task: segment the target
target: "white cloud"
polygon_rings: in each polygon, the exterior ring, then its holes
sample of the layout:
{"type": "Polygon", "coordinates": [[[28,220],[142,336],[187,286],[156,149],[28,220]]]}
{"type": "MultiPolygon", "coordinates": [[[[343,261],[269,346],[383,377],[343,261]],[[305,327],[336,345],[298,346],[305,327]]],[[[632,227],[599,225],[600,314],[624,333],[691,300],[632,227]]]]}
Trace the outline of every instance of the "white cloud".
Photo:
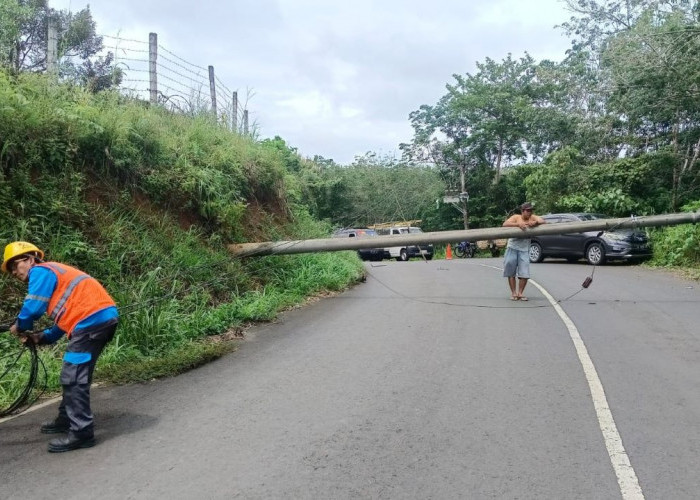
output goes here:
{"type": "MultiPolygon", "coordinates": [[[[445,85],[453,81],[452,75],[474,72],[476,62],[488,57],[499,60],[511,53],[517,58],[527,51],[535,58],[561,59],[570,44],[553,27],[570,17],[559,0],[432,0],[356,0],[349,2],[310,0],[243,0],[235,2],[169,0],[89,0],[100,33],[147,42],[149,31],[158,32],[160,45],[180,57],[203,68],[214,64],[218,78],[244,102],[249,91],[254,94],[248,105],[252,117],[260,127],[261,137],[280,136],[306,156],[320,155],[348,164],[354,156],[369,151],[398,155],[398,143],[410,141],[412,134],[407,115],[424,104],[434,104],[445,92],[445,85]]],[[[50,0],[51,7],[80,9],[89,1],[50,0]]]]}
{"type": "MultiPolygon", "coordinates": [[[[296,117],[298,120],[311,119],[317,121],[326,119],[333,116],[332,105],[329,99],[325,98],[319,91],[312,91],[305,94],[296,94],[290,97],[285,97],[276,101],[277,105],[282,109],[287,108],[287,115],[296,117]]],[[[285,92],[284,96],[288,95],[285,92]]]]}

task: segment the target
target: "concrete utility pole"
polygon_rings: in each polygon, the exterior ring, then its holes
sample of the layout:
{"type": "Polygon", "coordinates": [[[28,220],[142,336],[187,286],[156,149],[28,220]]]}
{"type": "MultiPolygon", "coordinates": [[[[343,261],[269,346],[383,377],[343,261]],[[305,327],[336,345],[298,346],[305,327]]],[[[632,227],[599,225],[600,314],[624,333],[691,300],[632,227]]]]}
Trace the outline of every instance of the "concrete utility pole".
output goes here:
{"type": "MultiPolygon", "coordinates": [[[[236,256],[257,256],[350,250],[436,243],[452,243],[465,240],[471,242],[525,236],[522,229],[508,227],[498,227],[482,229],[447,231],[438,232],[362,238],[338,238],[234,244],[229,246],[229,250],[236,256]]],[[[700,219],[700,211],[696,212],[613,219],[602,219],[590,221],[552,224],[547,224],[524,231],[526,237],[532,236],[573,233],[588,231],[601,231],[614,229],[665,226],[687,223],[697,223],[700,219]]]]}
{"type": "Polygon", "coordinates": [[[157,51],[158,45],[156,33],[149,33],[149,69],[150,91],[150,102],[152,105],[156,105],[158,101],[157,65],[157,51]]]}
{"type": "Polygon", "coordinates": [[[209,64],[208,68],[210,88],[210,93],[211,103],[213,115],[217,118],[217,107],[216,92],[215,73],[214,66],[210,65],[209,64]]]}
{"type": "Polygon", "coordinates": [[[461,211],[463,215],[464,227],[465,231],[469,229],[469,225],[468,200],[469,198],[466,187],[466,166],[462,163],[459,168],[460,168],[460,181],[461,185],[460,200],[462,203],[462,209],[461,211]]]}
{"type": "Polygon", "coordinates": [[[232,109],[231,113],[232,119],[232,128],[233,132],[238,133],[238,117],[237,113],[238,105],[238,101],[237,90],[232,93],[232,101],[231,105],[232,109]]]}
{"type": "Polygon", "coordinates": [[[56,21],[53,17],[50,17],[48,21],[47,44],[47,50],[46,69],[48,73],[55,73],[57,69],[58,57],[57,45],[58,33],[56,21]]]}

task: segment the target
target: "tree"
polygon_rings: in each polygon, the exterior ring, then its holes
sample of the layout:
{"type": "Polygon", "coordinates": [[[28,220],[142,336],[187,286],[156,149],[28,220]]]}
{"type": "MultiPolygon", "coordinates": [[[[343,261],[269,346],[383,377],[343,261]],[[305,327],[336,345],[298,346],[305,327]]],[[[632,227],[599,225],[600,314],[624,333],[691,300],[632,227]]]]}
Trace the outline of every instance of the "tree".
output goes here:
{"type": "MultiPolygon", "coordinates": [[[[485,167],[490,170],[495,186],[499,183],[503,170],[513,165],[542,158],[549,152],[572,140],[575,135],[575,122],[559,105],[563,97],[562,84],[553,71],[555,64],[548,61],[537,64],[528,54],[517,60],[509,56],[500,63],[487,58],[484,63],[477,63],[478,72],[464,76],[454,75],[455,83],[447,85],[448,93],[433,106],[425,105],[410,115],[415,137],[411,144],[401,146],[408,158],[432,162],[439,167],[448,182],[458,179],[461,192],[472,192],[470,180],[474,172],[485,167]]],[[[468,206],[464,203],[465,227],[468,227],[468,206]]]]}
{"type": "Polygon", "coordinates": [[[683,0],[653,1],[649,0],[603,1],[569,0],[569,5],[577,15],[563,27],[575,35],[574,46],[587,49],[590,56],[589,64],[598,67],[600,91],[606,95],[605,105],[613,126],[609,134],[619,139],[621,153],[625,155],[641,155],[658,151],[669,151],[677,158],[670,174],[672,185],[671,210],[676,210],[679,205],[697,195],[699,188],[698,157],[700,153],[700,63],[696,55],[700,52],[700,26],[698,22],[699,2],[683,0]]]}
{"type": "Polygon", "coordinates": [[[697,55],[700,51],[699,23],[689,24],[679,11],[659,17],[656,12],[647,11],[637,21],[631,29],[612,38],[603,54],[603,63],[608,71],[611,84],[610,107],[625,117],[628,125],[630,152],[639,154],[668,149],[678,158],[673,169],[673,193],[671,210],[676,210],[690,187],[697,189],[697,169],[700,146],[700,65],[697,55]]]}
{"type": "Polygon", "coordinates": [[[119,68],[113,66],[113,53],[109,52],[107,55],[85,60],[81,65],[75,68],[76,81],[90,92],[94,93],[118,87],[122,80],[123,76],[123,71],[119,68]]]}
{"type": "Polygon", "coordinates": [[[19,51],[18,43],[21,38],[24,27],[28,24],[34,13],[34,9],[25,2],[20,2],[16,0],[3,0],[0,4],[0,65],[7,67],[12,67],[16,65],[19,51]]]}
{"type": "Polygon", "coordinates": [[[102,38],[96,34],[96,26],[88,7],[76,13],[63,10],[59,11],[49,7],[47,0],[3,0],[0,4],[0,64],[9,68],[16,73],[23,71],[42,72],[47,71],[48,32],[49,23],[56,27],[58,59],[60,63],[58,73],[60,77],[84,85],[92,91],[98,91],[118,85],[121,81],[122,72],[112,66],[113,56],[110,52],[106,56],[96,57],[103,50],[102,38]]]}
{"type": "Polygon", "coordinates": [[[364,227],[377,223],[421,219],[434,220],[435,200],[443,195],[444,185],[435,169],[407,164],[388,155],[384,156],[369,152],[356,158],[351,165],[341,166],[317,156],[313,162],[304,161],[297,175],[302,186],[303,200],[313,215],[341,227],[364,227]]]}

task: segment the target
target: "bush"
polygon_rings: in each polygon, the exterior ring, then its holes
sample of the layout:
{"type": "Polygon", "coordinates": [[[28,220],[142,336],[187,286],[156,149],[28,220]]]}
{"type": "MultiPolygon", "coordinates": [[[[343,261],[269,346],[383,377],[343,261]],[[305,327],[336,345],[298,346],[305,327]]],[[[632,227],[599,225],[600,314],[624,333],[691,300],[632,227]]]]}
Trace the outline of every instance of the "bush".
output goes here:
{"type": "MultiPolygon", "coordinates": [[[[700,227],[696,224],[683,224],[681,225],[667,227],[656,230],[652,233],[652,237],[654,245],[654,255],[653,264],[661,266],[697,266],[700,261],[700,227]]],[[[692,212],[700,209],[700,201],[697,201],[682,207],[682,211],[692,212]]]]}

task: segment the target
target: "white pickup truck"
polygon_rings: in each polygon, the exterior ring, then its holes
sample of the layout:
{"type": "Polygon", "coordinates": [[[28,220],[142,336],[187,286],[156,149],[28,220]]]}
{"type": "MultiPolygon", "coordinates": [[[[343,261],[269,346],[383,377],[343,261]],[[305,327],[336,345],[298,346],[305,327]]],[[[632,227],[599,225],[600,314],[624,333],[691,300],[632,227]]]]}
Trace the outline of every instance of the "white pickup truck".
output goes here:
{"type": "MultiPolygon", "coordinates": [[[[389,247],[384,248],[384,258],[394,258],[400,261],[406,261],[413,257],[423,257],[427,260],[433,259],[434,249],[432,244],[417,246],[419,245],[389,247]]],[[[387,236],[423,233],[421,228],[413,226],[392,226],[388,227],[378,227],[376,230],[378,236],[387,236]]]]}

